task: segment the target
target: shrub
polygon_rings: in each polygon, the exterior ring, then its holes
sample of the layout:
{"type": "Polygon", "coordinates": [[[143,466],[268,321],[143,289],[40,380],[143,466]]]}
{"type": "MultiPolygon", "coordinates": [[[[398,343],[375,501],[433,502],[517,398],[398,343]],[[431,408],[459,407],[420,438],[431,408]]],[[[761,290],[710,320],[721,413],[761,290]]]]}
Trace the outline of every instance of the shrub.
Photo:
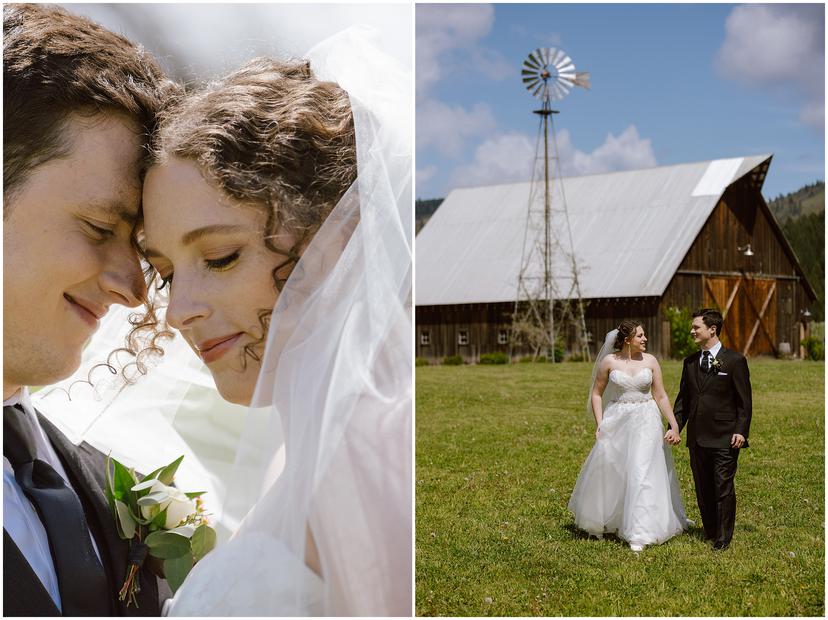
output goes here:
{"type": "Polygon", "coordinates": [[[824,344],[821,339],[812,336],[802,340],[801,344],[805,349],[806,359],[813,360],[824,360],[825,358],[824,344]]]}
{"type": "Polygon", "coordinates": [[[697,351],[698,347],[690,334],[690,327],[692,323],[692,312],[687,309],[681,309],[677,307],[669,307],[664,311],[670,325],[671,353],[671,357],[675,359],[681,359],[697,351]]]}
{"type": "Polygon", "coordinates": [[[427,359],[419,357],[415,359],[415,366],[419,367],[422,366],[427,366],[429,365],[429,361],[427,359]]]}
{"type": "Polygon", "coordinates": [[[443,365],[460,365],[464,364],[463,359],[460,355],[454,355],[450,356],[446,356],[443,360],[443,365]]]}
{"type": "Polygon", "coordinates": [[[481,354],[480,359],[480,364],[505,364],[509,363],[509,357],[506,353],[502,352],[495,352],[489,353],[481,354]]]}

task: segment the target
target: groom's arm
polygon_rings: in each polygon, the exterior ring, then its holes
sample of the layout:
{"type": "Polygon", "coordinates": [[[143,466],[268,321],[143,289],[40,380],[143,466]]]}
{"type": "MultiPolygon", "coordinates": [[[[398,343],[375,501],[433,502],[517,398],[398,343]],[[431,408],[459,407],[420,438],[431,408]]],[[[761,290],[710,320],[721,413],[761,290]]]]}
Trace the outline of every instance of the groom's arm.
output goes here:
{"type": "Polygon", "coordinates": [[[750,424],[752,415],[752,390],[750,382],[750,377],[747,359],[741,355],[733,371],[733,383],[736,394],[736,412],[737,412],[735,433],[741,435],[747,440],[749,433],[750,424]]]}
{"type": "Polygon", "coordinates": [[[684,410],[684,395],[686,384],[687,364],[686,359],[683,364],[679,390],[675,402],[673,409],[674,414],[678,427],[680,433],[686,423],[686,413],[684,410]]]}

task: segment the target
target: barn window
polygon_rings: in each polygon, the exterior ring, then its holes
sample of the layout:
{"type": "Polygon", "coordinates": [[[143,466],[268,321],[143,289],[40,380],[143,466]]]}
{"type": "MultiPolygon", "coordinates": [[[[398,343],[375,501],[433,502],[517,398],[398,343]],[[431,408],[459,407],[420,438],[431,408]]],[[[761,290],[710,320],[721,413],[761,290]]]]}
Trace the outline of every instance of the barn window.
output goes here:
{"type": "Polygon", "coordinates": [[[422,330],[420,334],[420,344],[423,346],[429,346],[430,344],[430,332],[426,330],[422,330]]]}
{"type": "Polygon", "coordinates": [[[498,332],[498,344],[504,345],[503,344],[508,344],[508,330],[506,329],[500,329],[498,332]]]}
{"type": "Polygon", "coordinates": [[[458,345],[468,345],[469,341],[468,332],[467,330],[458,330],[458,345]]]}

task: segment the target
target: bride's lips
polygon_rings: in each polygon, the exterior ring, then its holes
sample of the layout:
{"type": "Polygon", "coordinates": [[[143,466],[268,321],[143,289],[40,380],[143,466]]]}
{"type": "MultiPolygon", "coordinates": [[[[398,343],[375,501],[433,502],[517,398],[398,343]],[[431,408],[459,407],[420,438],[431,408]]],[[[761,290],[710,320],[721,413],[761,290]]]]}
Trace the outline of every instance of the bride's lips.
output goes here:
{"type": "Polygon", "coordinates": [[[106,309],[91,302],[84,300],[79,300],[74,298],[69,295],[64,293],[64,297],[68,302],[73,311],[85,322],[92,328],[97,328],[99,320],[106,314],[106,309]]]}
{"type": "Polygon", "coordinates": [[[243,332],[204,341],[196,345],[197,350],[205,363],[209,363],[220,358],[236,344],[241,337],[243,332]]]}

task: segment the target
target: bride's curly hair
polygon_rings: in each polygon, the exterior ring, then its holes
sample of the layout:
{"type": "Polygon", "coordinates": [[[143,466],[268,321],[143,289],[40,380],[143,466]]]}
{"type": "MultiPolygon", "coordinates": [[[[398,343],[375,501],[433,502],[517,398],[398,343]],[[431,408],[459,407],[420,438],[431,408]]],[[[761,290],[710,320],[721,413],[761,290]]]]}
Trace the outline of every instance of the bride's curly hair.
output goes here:
{"type": "Polygon", "coordinates": [[[618,331],[614,345],[614,350],[621,350],[624,346],[626,338],[633,338],[638,327],[642,325],[640,321],[633,319],[623,319],[617,327],[618,331]]]}
{"type": "MultiPolygon", "coordinates": [[[[299,250],[318,230],[357,176],[356,142],[352,112],[347,92],[334,83],[317,80],[306,60],[283,60],[261,57],[249,61],[225,77],[194,91],[173,98],[159,115],[158,126],[151,143],[151,164],[160,164],[172,157],[193,161],[208,182],[235,201],[247,207],[261,210],[267,217],[262,233],[266,248],[285,258],[272,271],[273,286],[280,292],[299,255],[299,250]],[[277,247],[272,240],[278,232],[289,232],[297,241],[292,248],[277,247]]],[[[127,348],[134,354],[149,342],[155,346],[159,334],[172,335],[168,327],[156,318],[156,308],[165,305],[167,298],[157,273],[149,266],[145,273],[149,289],[154,286],[156,302],[148,307],[144,315],[135,317],[127,348]]],[[[260,361],[272,307],[258,310],[262,337],[244,347],[245,356],[260,361]]]]}

